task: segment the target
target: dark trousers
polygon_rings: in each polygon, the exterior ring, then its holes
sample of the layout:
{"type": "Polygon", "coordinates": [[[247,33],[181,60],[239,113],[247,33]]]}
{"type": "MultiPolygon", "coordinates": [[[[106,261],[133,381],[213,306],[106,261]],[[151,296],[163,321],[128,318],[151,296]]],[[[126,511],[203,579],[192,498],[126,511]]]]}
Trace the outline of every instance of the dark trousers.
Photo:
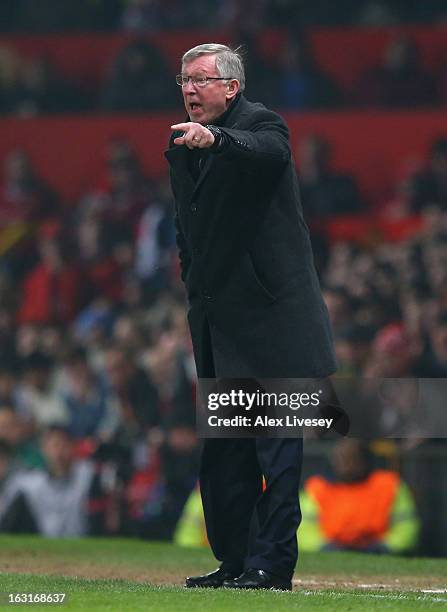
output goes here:
{"type": "MultiPolygon", "coordinates": [[[[213,439],[204,439],[200,473],[200,486],[208,537],[214,556],[226,566],[239,570],[250,568],[262,569],[287,579],[292,578],[298,555],[296,532],[300,522],[299,491],[303,449],[302,438],[277,439],[269,438],[243,439],[213,439]],[[265,489],[262,488],[262,476],[265,480],[265,489]]],[[[208,324],[205,318],[201,345],[200,360],[196,358],[199,376],[209,378],[215,377],[208,324]]]]}
{"type": "Polygon", "coordinates": [[[214,556],[228,566],[263,569],[288,579],[292,577],[298,556],[296,532],[301,518],[298,497],[302,458],[302,438],[281,439],[258,438],[254,439],[205,439],[200,474],[200,484],[208,537],[214,556]],[[266,487],[262,492],[262,475],[265,479],[266,487]]]}

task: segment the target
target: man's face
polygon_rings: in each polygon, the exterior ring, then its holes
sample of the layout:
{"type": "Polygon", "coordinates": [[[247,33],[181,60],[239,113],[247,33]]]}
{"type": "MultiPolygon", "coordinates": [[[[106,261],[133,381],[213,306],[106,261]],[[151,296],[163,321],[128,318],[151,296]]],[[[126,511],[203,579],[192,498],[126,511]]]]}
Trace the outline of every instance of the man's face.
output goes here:
{"type": "Polygon", "coordinates": [[[50,468],[59,471],[66,471],[71,465],[73,458],[73,444],[70,438],[65,433],[57,431],[52,431],[45,434],[43,439],[42,446],[43,453],[50,468]]]}
{"type": "MultiPolygon", "coordinates": [[[[204,125],[210,124],[217,118],[224,113],[229,104],[236,94],[239,88],[237,81],[228,82],[220,80],[209,81],[205,87],[200,87],[193,84],[190,79],[187,85],[182,87],[182,91],[185,107],[191,121],[204,125]]],[[[197,76],[220,77],[215,62],[216,55],[203,55],[182,66],[182,74],[186,76],[197,76]]],[[[232,75],[221,75],[231,77],[232,75]]]]}

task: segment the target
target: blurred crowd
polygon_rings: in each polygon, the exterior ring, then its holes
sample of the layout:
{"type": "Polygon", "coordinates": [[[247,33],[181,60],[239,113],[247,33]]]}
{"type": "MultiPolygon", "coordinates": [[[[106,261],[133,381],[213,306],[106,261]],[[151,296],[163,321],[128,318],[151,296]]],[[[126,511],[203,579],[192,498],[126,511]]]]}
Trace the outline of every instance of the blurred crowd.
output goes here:
{"type": "MultiPolygon", "coordinates": [[[[185,315],[185,300],[178,267],[171,195],[167,180],[155,181],[148,177],[132,144],[117,138],[109,144],[104,176],[74,204],[64,203],[36,171],[30,156],[23,150],[13,150],[5,160],[0,188],[0,487],[0,529],[15,532],[24,529],[55,536],[101,533],[171,538],[184,505],[195,485],[199,445],[195,432],[195,369],[185,315]]],[[[419,214],[424,218],[423,232],[403,243],[329,243],[323,234],[315,243],[315,254],[335,336],[341,375],[381,377],[447,377],[447,139],[434,141],[429,159],[396,190],[399,196],[383,214],[419,214]]],[[[315,135],[302,142],[297,153],[305,212],[309,223],[366,210],[355,177],[333,170],[330,144],[315,135]]],[[[392,435],[395,423],[385,423],[392,435]]]]}
{"type": "Polygon", "coordinates": [[[230,26],[256,27],[294,25],[389,25],[399,23],[426,22],[445,22],[447,11],[444,0],[425,0],[421,2],[414,0],[340,0],[336,3],[319,0],[311,2],[304,0],[191,0],[187,3],[177,0],[80,0],[61,3],[57,0],[41,0],[37,3],[33,0],[3,0],[0,9],[0,22],[4,31],[50,32],[61,31],[135,29],[149,31],[157,29],[177,29],[230,26]]]}
{"type": "MultiPolygon", "coordinates": [[[[168,537],[186,498],[195,481],[198,448],[194,412],[195,373],[184,313],[184,299],[178,276],[170,196],[166,184],[150,182],[140,166],[137,155],[127,141],[115,140],[110,146],[105,177],[69,211],[35,171],[25,151],[13,151],[6,160],[0,198],[0,428],[3,461],[0,482],[13,479],[25,469],[48,467],[49,473],[62,474],[69,498],[74,491],[67,478],[79,461],[92,461],[102,473],[83,472],[79,495],[87,490],[93,495],[93,507],[112,514],[110,533],[133,533],[150,537],[153,528],[159,537],[168,537]]],[[[81,527],[67,526],[68,534],[81,527]]],[[[5,518],[12,517],[21,515],[15,510],[5,518]]],[[[109,526],[108,517],[98,523],[109,526]]]]}
{"type": "MultiPolygon", "coordinates": [[[[402,34],[390,40],[376,66],[366,68],[350,86],[340,83],[319,66],[306,36],[298,30],[286,37],[273,55],[267,56],[260,50],[256,34],[245,29],[238,38],[238,43],[242,42],[242,52],[246,59],[247,83],[246,95],[250,99],[262,101],[268,106],[281,110],[312,110],[366,108],[394,109],[435,108],[447,105],[447,55],[439,57],[434,68],[428,69],[414,40],[402,34]]],[[[146,40],[138,38],[125,45],[115,58],[110,69],[105,71],[98,83],[81,83],[60,73],[52,64],[48,57],[23,57],[11,46],[0,46],[0,114],[24,117],[57,113],[128,112],[164,111],[180,107],[180,97],[176,91],[175,76],[164,53],[156,46],[146,40]]]]}

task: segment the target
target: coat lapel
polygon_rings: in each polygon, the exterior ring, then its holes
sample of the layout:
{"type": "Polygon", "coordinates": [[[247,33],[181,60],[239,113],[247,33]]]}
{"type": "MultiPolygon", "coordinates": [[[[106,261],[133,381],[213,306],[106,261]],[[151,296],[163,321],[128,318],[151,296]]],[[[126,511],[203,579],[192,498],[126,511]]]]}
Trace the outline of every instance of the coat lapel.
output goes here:
{"type": "Polygon", "coordinates": [[[188,183],[193,195],[194,195],[200,187],[208,173],[213,163],[213,155],[208,155],[196,182],[194,180],[189,171],[187,158],[188,150],[183,144],[179,146],[175,145],[166,151],[165,152],[165,156],[172,168],[181,175],[182,181],[188,183]]]}
{"type": "Polygon", "coordinates": [[[203,165],[195,186],[194,191],[194,195],[200,187],[208,173],[212,165],[214,160],[214,156],[212,154],[208,154],[208,155],[204,164],[203,165]]]}

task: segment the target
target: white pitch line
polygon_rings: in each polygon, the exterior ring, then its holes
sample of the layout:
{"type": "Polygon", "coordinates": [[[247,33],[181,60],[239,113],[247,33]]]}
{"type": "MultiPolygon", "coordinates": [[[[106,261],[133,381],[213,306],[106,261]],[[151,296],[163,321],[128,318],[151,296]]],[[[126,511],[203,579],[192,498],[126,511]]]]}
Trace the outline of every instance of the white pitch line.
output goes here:
{"type": "Polygon", "coordinates": [[[447,589],[423,589],[415,587],[407,586],[398,582],[392,583],[362,583],[346,581],[328,581],[308,579],[299,580],[301,579],[296,579],[292,582],[297,586],[316,585],[323,587],[346,587],[362,589],[390,589],[388,590],[404,589],[410,592],[417,592],[431,594],[447,594],[447,589]]]}
{"type": "MultiPolygon", "coordinates": [[[[438,603],[447,603],[447,598],[434,597],[430,597],[426,595],[411,597],[404,593],[394,594],[387,594],[365,593],[359,592],[355,593],[333,592],[334,591],[328,593],[333,597],[339,597],[337,598],[345,597],[346,595],[350,596],[366,598],[386,599],[393,600],[413,600],[413,599],[438,603]]],[[[319,591],[301,591],[301,594],[308,596],[318,596],[323,594],[321,590],[319,591]]]]}

